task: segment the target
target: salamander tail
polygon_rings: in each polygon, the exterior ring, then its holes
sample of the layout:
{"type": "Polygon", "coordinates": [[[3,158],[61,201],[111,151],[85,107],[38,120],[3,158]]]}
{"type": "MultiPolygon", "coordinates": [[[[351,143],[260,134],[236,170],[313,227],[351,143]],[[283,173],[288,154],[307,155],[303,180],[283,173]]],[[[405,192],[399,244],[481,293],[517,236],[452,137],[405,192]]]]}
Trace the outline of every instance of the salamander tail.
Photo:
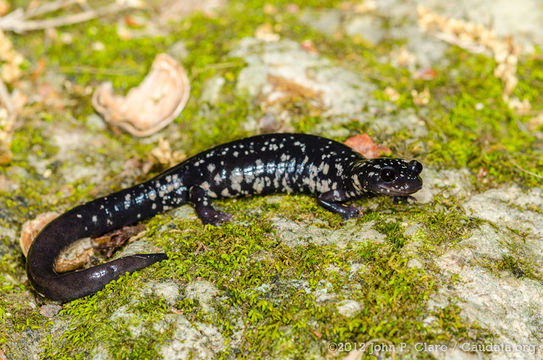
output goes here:
{"type": "Polygon", "coordinates": [[[49,271],[34,269],[30,260],[27,265],[27,272],[30,280],[35,289],[41,294],[52,300],[64,302],[69,301],[92,294],[104,288],[106,284],[120,277],[121,275],[139,270],[160,261],[167,259],[167,255],[163,253],[158,253],[154,254],[138,254],[117,259],[113,261],[92,267],[88,269],[68,273],[58,274],[51,267],[49,271]]]}

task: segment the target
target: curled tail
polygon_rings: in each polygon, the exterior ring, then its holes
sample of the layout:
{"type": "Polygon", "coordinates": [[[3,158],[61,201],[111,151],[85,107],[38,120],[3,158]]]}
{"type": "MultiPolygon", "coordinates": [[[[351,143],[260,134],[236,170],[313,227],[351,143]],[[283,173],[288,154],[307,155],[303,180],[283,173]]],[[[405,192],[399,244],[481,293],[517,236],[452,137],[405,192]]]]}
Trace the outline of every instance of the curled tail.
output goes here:
{"type": "MultiPolygon", "coordinates": [[[[159,261],[168,259],[165,253],[148,254],[138,254],[122,258],[83,270],[59,274],[54,269],[55,260],[64,248],[78,239],[91,236],[97,236],[152,216],[165,209],[166,203],[162,197],[161,202],[156,203],[156,187],[145,183],[92,201],[77,207],[61,215],[46,226],[40,233],[30,247],[27,258],[27,271],[28,277],[34,288],[41,294],[50,299],[64,302],[92,294],[102,289],[106,284],[124,274],[141,269],[159,261]]],[[[181,205],[184,201],[175,200],[175,206],[181,205]]]]}
{"type": "Polygon", "coordinates": [[[28,262],[27,268],[28,276],[34,288],[42,295],[52,300],[64,302],[69,301],[92,294],[104,288],[106,284],[124,274],[139,270],[156,262],[168,259],[165,253],[157,253],[155,254],[139,254],[121,258],[107,263],[92,267],[88,269],[64,274],[59,274],[54,271],[51,264],[48,264],[49,271],[36,271],[39,266],[33,266],[32,262],[28,262]]]}

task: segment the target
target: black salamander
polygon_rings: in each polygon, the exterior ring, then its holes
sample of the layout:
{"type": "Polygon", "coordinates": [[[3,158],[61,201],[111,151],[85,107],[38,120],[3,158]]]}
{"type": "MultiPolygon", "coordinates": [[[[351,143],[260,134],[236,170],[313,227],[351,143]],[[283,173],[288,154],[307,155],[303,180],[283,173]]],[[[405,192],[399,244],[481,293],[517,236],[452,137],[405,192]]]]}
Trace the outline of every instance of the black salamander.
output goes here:
{"type": "Polygon", "coordinates": [[[49,299],[65,302],[95,293],[111,281],[125,273],[135,271],[167,258],[166,254],[141,254],[125,257],[80,271],[59,274],[54,271],[54,263],[61,250],[76,240],[85,237],[97,236],[153,216],[158,213],[189,203],[193,204],[197,214],[204,224],[217,224],[231,219],[230,215],[216,210],[211,203],[211,199],[280,193],[302,193],[316,196],[318,204],[346,219],[362,215],[362,208],[341,204],[367,195],[382,194],[390,196],[396,201],[406,199],[422,187],[420,176],[423,166],[415,160],[409,162],[399,159],[381,159],[367,160],[344,144],[318,136],[299,134],[271,134],[245,138],[215,147],[194,156],[148,181],[78,206],[60,216],[47,225],[36,238],[28,252],[27,267],[28,276],[34,288],[49,299]]]}

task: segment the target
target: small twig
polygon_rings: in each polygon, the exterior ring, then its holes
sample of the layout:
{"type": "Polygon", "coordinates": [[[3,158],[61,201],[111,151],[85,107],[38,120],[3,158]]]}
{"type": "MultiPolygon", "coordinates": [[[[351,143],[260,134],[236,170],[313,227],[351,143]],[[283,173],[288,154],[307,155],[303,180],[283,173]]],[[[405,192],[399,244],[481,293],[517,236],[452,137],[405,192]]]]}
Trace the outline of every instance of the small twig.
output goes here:
{"type": "Polygon", "coordinates": [[[26,10],[24,17],[27,19],[42,15],[48,13],[56,11],[78,3],[84,2],[86,0],[61,0],[57,1],[47,2],[36,7],[32,9],[26,10]]]}
{"type": "Polygon", "coordinates": [[[538,178],[543,179],[543,176],[535,173],[528,170],[524,169],[519,165],[512,159],[510,159],[510,161],[517,169],[530,175],[538,178]]]}
{"type": "Polygon", "coordinates": [[[485,46],[472,41],[462,41],[455,36],[444,32],[440,32],[435,34],[437,38],[450,44],[455,45],[468,51],[475,54],[483,54],[487,56],[491,56],[491,53],[485,46]]]}
{"type": "MultiPolygon", "coordinates": [[[[28,20],[29,16],[20,9],[18,9],[0,19],[0,29],[9,31],[13,31],[17,33],[23,33],[29,31],[40,30],[75,24],[91,20],[92,19],[125,10],[133,7],[134,6],[123,4],[115,3],[95,9],[91,9],[77,14],[62,16],[55,18],[39,20],[28,20]]],[[[73,2],[71,0],[69,1],[64,1],[64,4],[73,2]]],[[[61,5],[56,4],[57,7],[61,5]]]]}

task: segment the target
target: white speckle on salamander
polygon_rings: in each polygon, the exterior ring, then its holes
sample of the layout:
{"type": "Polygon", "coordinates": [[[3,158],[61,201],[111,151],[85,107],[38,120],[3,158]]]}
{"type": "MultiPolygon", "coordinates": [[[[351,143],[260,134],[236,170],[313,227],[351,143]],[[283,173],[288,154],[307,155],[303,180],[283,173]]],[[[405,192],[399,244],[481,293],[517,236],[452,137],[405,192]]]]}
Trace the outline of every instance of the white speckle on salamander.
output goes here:
{"type": "Polygon", "coordinates": [[[363,186],[360,182],[360,180],[358,176],[353,176],[352,175],[351,180],[353,184],[353,185],[357,191],[362,191],[363,187],[363,186]]]}
{"type": "Polygon", "coordinates": [[[289,185],[286,178],[283,178],[282,183],[281,182],[284,191],[286,191],[288,193],[292,193],[293,191],[293,190],[289,185]]]}
{"type": "Polygon", "coordinates": [[[92,218],[92,222],[95,222],[95,224],[98,220],[96,215],[93,215],[92,218]]]}
{"type": "Polygon", "coordinates": [[[230,180],[233,188],[235,184],[237,185],[241,185],[241,183],[244,179],[244,175],[241,169],[239,168],[234,168],[230,176],[230,180]]]}
{"type": "Polygon", "coordinates": [[[82,215],[80,214],[76,214],[77,219],[78,218],[82,218],[82,215]]]}
{"type": "Polygon", "coordinates": [[[258,194],[262,193],[262,190],[264,190],[264,179],[262,178],[256,178],[254,182],[253,183],[253,190],[258,194]]]}
{"type": "Polygon", "coordinates": [[[221,191],[221,195],[224,197],[231,197],[231,195],[228,189],[229,188],[225,188],[221,191]]]}
{"type": "Polygon", "coordinates": [[[216,185],[220,184],[222,180],[222,178],[220,174],[218,173],[217,173],[214,178],[214,181],[216,185]]]}

